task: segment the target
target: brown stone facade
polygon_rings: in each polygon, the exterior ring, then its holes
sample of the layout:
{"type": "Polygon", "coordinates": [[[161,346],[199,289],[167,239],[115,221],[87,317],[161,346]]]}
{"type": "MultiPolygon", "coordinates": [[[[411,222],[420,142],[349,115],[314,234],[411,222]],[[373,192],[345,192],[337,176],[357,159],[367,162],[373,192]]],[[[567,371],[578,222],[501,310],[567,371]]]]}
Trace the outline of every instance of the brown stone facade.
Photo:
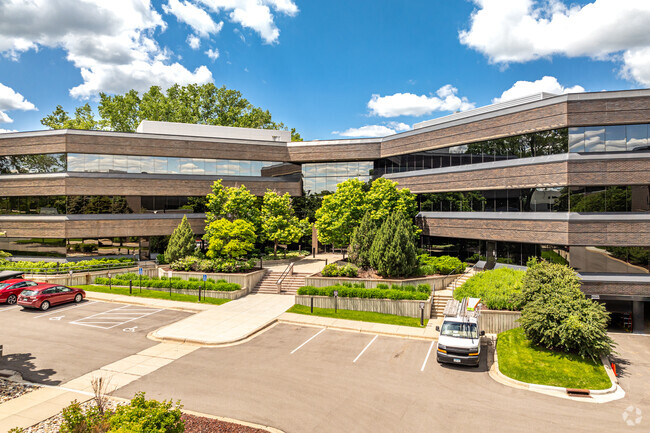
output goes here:
{"type": "Polygon", "coordinates": [[[597,282],[583,282],[580,289],[587,295],[608,295],[615,296],[638,297],[650,297],[650,284],[632,283],[597,282]]]}

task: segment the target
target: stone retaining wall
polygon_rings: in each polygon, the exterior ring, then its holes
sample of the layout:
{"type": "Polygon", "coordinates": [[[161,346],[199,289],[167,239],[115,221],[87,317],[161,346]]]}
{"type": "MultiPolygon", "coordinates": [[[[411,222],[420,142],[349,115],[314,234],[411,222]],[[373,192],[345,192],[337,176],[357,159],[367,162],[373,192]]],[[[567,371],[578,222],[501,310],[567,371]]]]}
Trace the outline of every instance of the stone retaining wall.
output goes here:
{"type": "MultiPolygon", "coordinates": [[[[337,303],[337,308],[347,310],[373,312],[419,318],[421,315],[420,303],[424,303],[424,317],[428,319],[430,317],[431,303],[431,297],[427,300],[399,300],[381,299],[353,298],[339,297],[337,303]]],[[[324,296],[296,295],[294,303],[305,306],[310,306],[311,298],[313,298],[315,308],[324,308],[333,309],[335,304],[335,298],[324,296]]]]}

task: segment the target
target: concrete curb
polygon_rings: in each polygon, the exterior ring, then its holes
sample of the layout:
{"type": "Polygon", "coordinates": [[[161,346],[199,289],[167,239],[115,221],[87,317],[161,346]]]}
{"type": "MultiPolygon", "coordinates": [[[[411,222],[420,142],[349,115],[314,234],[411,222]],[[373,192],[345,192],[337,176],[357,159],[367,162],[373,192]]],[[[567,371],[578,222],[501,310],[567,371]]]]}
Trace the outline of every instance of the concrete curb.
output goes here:
{"type": "Polygon", "coordinates": [[[498,356],[496,348],[496,338],[495,340],[493,358],[493,362],[489,370],[489,375],[492,379],[501,384],[512,388],[521,389],[537,392],[556,397],[585,402],[594,403],[605,403],[620,399],[625,396],[625,391],[616,383],[618,382],[603,356],[601,359],[612,385],[610,388],[603,390],[589,390],[589,397],[578,397],[570,396],[567,392],[567,388],[529,383],[524,382],[508,377],[501,372],[498,365],[498,356]]]}
{"type": "Polygon", "coordinates": [[[140,298],[129,296],[115,294],[111,294],[110,297],[95,296],[97,292],[86,291],[86,299],[89,300],[113,303],[117,303],[141,306],[161,308],[192,313],[196,313],[204,311],[209,308],[215,308],[219,305],[199,304],[195,307],[189,302],[187,307],[174,304],[164,304],[167,302],[173,302],[175,303],[183,301],[169,301],[162,299],[156,299],[156,301],[162,302],[163,306],[146,301],[147,298],[140,298]]]}
{"type": "Polygon", "coordinates": [[[216,343],[203,340],[187,338],[163,337],[159,337],[155,335],[158,330],[154,330],[147,335],[147,338],[153,341],[189,344],[204,347],[213,348],[228,347],[245,343],[249,341],[273,327],[279,322],[276,318],[246,335],[231,341],[216,343]]]}

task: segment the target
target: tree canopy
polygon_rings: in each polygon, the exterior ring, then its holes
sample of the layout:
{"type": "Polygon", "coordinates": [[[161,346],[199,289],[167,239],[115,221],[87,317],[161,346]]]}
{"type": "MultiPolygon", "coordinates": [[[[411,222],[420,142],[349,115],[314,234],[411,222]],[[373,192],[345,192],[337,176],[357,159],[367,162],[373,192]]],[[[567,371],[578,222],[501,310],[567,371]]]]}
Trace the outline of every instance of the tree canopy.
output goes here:
{"type": "Polygon", "coordinates": [[[261,216],[262,231],[266,239],[274,242],[274,255],[277,256],[277,247],[279,243],[286,243],[286,244],[298,242],[303,235],[312,227],[307,218],[301,220],[295,215],[290,194],[286,193],[282,196],[268,189],[263,198],[263,202],[261,216]]]}
{"type": "MultiPolygon", "coordinates": [[[[165,92],[158,86],[153,86],[141,95],[135,90],[131,90],[121,95],[109,95],[101,93],[98,107],[99,119],[95,118],[92,108],[88,103],[76,108],[73,118],[59,104],[51,114],[40,120],[42,124],[52,129],[67,129],[106,130],[125,132],[134,132],[142,120],[160,121],[266,129],[287,129],[284,124],[273,121],[271,113],[267,110],[254,106],[238,91],[216,86],[212,83],[202,84],[190,84],[186,86],[174,85],[165,92]]],[[[292,141],[302,141],[300,135],[292,128],[291,133],[292,141]]]]}
{"type": "Polygon", "coordinates": [[[237,188],[233,187],[223,187],[221,178],[213,183],[212,188],[212,193],[208,194],[207,198],[208,202],[206,216],[206,240],[210,235],[210,225],[213,221],[224,218],[230,221],[241,219],[251,223],[256,233],[260,234],[261,230],[260,207],[258,198],[255,196],[243,185],[237,188]]]}

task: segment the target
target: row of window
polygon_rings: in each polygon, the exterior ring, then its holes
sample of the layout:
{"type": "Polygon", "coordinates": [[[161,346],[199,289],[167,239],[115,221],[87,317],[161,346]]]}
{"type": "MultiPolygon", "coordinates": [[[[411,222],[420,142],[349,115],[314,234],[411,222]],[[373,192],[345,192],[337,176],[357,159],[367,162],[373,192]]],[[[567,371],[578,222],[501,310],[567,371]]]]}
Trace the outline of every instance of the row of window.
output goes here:
{"type": "Polygon", "coordinates": [[[27,155],[5,156],[0,156],[0,174],[17,174],[40,173],[53,173],[66,171],[66,154],[60,153],[58,154],[43,154],[27,155]]]}
{"type": "Polygon", "coordinates": [[[60,258],[71,257],[100,256],[137,256],[143,259],[149,259],[150,243],[161,237],[142,238],[138,237],[123,237],[119,238],[70,239],[58,238],[0,238],[0,250],[8,252],[18,257],[56,257],[60,258]]]}
{"type": "Polygon", "coordinates": [[[646,185],[640,186],[611,186],[579,187],[537,188],[481,191],[418,194],[419,209],[423,212],[645,212],[650,210],[650,188],[646,185]]]}
{"type": "Polygon", "coordinates": [[[622,125],[606,126],[583,127],[569,128],[569,152],[629,152],[650,150],[648,146],[648,124],[637,124],[635,125],[622,125]]]}

